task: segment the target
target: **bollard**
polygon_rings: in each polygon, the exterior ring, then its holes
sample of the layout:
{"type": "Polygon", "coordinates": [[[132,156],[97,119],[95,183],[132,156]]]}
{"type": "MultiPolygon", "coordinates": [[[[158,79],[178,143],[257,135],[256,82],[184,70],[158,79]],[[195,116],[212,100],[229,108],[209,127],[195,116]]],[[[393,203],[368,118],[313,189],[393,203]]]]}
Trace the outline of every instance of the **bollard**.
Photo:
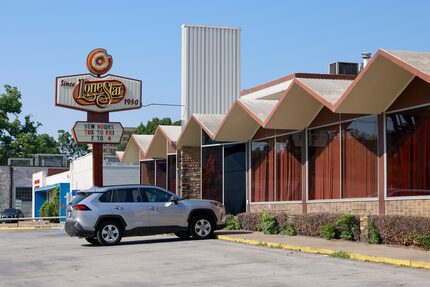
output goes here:
{"type": "Polygon", "coordinates": [[[363,242],[367,242],[368,240],[368,234],[369,220],[368,216],[360,216],[360,241],[363,242]]]}

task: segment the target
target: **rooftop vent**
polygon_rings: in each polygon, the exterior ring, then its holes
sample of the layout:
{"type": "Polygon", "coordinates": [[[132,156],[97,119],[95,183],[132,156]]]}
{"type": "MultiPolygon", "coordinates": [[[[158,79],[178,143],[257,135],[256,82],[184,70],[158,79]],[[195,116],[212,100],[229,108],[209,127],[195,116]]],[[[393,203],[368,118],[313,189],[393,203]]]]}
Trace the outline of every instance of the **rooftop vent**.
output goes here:
{"type": "Polygon", "coordinates": [[[358,63],[344,62],[334,62],[329,65],[329,73],[331,74],[344,75],[356,75],[359,73],[359,69],[360,65],[358,63]]]}
{"type": "Polygon", "coordinates": [[[366,66],[369,62],[371,58],[371,53],[369,52],[363,52],[361,53],[363,61],[362,66],[362,68],[366,67],[366,66]]]}

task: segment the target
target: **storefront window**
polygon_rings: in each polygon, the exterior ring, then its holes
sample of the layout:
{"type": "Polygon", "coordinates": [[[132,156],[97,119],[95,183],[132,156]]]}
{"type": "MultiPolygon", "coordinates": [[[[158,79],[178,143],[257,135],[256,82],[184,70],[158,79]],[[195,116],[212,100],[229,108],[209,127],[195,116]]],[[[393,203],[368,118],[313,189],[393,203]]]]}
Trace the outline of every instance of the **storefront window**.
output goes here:
{"type": "Polygon", "coordinates": [[[221,202],[223,201],[222,194],[222,146],[213,146],[209,147],[203,147],[202,150],[202,199],[208,199],[215,200],[221,202]]]}
{"type": "Polygon", "coordinates": [[[167,172],[168,170],[168,190],[174,193],[176,193],[176,155],[168,155],[167,158],[168,163],[168,167],[167,172]]]}
{"type": "Polygon", "coordinates": [[[340,199],[340,138],[339,125],[334,125],[326,127],[314,129],[308,131],[308,154],[309,186],[309,200],[334,199],[340,199]]]}
{"type": "Polygon", "coordinates": [[[140,164],[141,177],[140,178],[141,184],[146,184],[155,185],[155,161],[151,160],[149,161],[141,161],[140,164]]]}
{"type": "Polygon", "coordinates": [[[280,136],[276,138],[276,192],[275,201],[288,201],[301,200],[302,190],[302,140],[301,133],[295,133],[295,134],[280,136]]]}
{"type": "Polygon", "coordinates": [[[156,186],[166,189],[166,177],[167,173],[166,168],[166,160],[157,160],[155,161],[156,167],[156,186]]]}
{"type": "Polygon", "coordinates": [[[387,134],[386,138],[387,150],[387,197],[430,195],[430,106],[425,108],[413,109],[394,113],[386,114],[386,130],[387,134]]]}
{"type": "Polygon", "coordinates": [[[342,198],[354,198],[377,197],[377,147],[378,143],[377,134],[377,116],[370,116],[342,124],[342,198]]]}
{"type": "Polygon", "coordinates": [[[265,140],[253,141],[251,144],[251,198],[252,202],[257,202],[274,201],[274,138],[265,140]]]}

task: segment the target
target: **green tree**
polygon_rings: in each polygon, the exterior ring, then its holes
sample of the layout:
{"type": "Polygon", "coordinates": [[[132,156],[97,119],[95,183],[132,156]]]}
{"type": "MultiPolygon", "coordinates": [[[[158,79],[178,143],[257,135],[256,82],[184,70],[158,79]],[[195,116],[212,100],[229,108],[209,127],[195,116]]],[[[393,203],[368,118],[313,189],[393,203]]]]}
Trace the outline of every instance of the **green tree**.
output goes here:
{"type": "MultiPolygon", "coordinates": [[[[173,125],[178,126],[182,125],[180,120],[176,121],[172,121],[171,118],[164,118],[160,119],[157,117],[155,117],[148,121],[145,125],[142,121],[133,133],[132,131],[132,134],[154,134],[156,130],[159,125],[173,125]]],[[[127,145],[127,143],[123,143],[118,146],[118,151],[124,151],[127,145]]]]}
{"type": "Polygon", "coordinates": [[[0,164],[6,164],[9,157],[28,157],[32,154],[37,153],[58,153],[58,147],[54,138],[46,134],[37,134],[37,129],[42,125],[38,122],[32,121],[30,115],[23,116],[24,122],[19,119],[22,111],[21,92],[15,87],[8,85],[4,85],[5,91],[4,93],[0,94],[0,164]]]}
{"type": "Polygon", "coordinates": [[[174,125],[178,126],[181,125],[181,121],[177,121],[173,122],[170,118],[165,118],[159,119],[158,117],[154,117],[144,125],[142,121],[140,124],[137,128],[133,134],[154,134],[156,130],[159,125],[174,125]]]}
{"type": "Polygon", "coordinates": [[[88,146],[85,144],[76,144],[73,139],[71,134],[68,132],[63,130],[59,130],[58,133],[58,146],[60,153],[65,154],[69,160],[72,160],[87,154],[88,152],[88,146]]]}

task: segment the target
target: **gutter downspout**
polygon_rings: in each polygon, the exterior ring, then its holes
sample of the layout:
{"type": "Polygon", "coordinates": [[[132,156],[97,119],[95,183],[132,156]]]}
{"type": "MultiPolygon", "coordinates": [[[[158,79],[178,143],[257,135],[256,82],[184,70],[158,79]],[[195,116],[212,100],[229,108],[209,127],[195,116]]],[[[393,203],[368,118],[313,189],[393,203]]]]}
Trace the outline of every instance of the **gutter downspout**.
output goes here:
{"type": "Polygon", "coordinates": [[[13,200],[13,167],[11,166],[9,167],[10,171],[10,193],[9,204],[9,208],[12,208],[13,200]]]}

